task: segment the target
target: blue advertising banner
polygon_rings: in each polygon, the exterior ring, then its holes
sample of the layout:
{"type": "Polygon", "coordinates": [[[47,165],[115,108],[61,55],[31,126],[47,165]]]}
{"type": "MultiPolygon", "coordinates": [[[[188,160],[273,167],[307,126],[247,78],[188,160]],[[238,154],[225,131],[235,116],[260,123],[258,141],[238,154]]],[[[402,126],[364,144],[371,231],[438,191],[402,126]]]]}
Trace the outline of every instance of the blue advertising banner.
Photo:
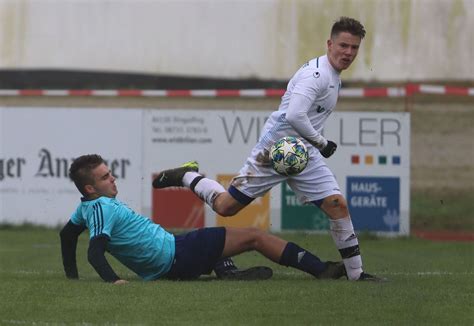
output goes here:
{"type": "Polygon", "coordinates": [[[400,228],[400,177],[347,177],[347,199],[349,208],[353,222],[354,228],[359,231],[399,232],[400,228]]]}

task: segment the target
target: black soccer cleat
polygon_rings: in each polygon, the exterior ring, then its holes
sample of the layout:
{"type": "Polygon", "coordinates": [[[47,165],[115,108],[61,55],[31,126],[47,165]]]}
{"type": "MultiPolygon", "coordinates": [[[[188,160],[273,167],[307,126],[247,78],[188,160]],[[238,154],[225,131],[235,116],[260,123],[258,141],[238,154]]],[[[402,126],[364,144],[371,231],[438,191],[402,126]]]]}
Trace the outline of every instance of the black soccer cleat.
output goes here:
{"type": "Polygon", "coordinates": [[[378,277],[374,275],[369,274],[364,272],[362,272],[357,280],[357,281],[370,282],[387,282],[388,280],[386,278],[378,277]]]}
{"type": "Polygon", "coordinates": [[[266,280],[272,278],[273,272],[271,268],[263,266],[257,266],[253,267],[243,270],[235,269],[231,269],[217,275],[217,278],[223,280],[246,281],[266,280]]]}
{"type": "Polygon", "coordinates": [[[196,161],[192,161],[184,164],[180,167],[172,169],[165,170],[160,172],[156,178],[154,179],[152,184],[153,188],[160,189],[170,187],[183,187],[182,180],[186,172],[198,172],[199,166],[196,161]]]}
{"type": "Polygon", "coordinates": [[[326,269],[322,272],[316,276],[316,278],[321,279],[338,279],[344,276],[346,276],[346,270],[343,262],[337,262],[327,261],[326,264],[326,269]]]}

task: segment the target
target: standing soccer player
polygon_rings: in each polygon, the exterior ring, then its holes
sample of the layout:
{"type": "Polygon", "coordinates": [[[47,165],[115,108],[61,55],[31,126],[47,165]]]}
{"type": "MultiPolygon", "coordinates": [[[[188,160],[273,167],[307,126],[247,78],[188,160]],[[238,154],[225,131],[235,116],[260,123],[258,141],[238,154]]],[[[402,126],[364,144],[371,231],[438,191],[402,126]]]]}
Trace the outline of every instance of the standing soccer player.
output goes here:
{"type": "Polygon", "coordinates": [[[327,54],[313,59],[304,64],[290,80],[278,110],[271,114],[265,125],[261,136],[241,170],[227,191],[218,183],[199,174],[195,164],[187,165],[174,169],[162,171],[153,182],[154,188],[163,188],[173,186],[187,186],[222,216],[233,216],[256,198],[262,196],[274,186],[285,180],[302,202],[314,204],[325,212],[330,218],[330,233],[343,259],[349,280],[380,281],[378,277],[363,272],[358,240],[353,227],[346,201],[333,174],[322,158],[328,158],[336,152],[337,145],[333,141],[325,139],[321,133],[325,122],[335,107],[341,85],[340,73],[349,67],[356,57],[362,40],[366,33],[362,24],[357,20],[343,16],[332,26],[330,38],[327,42],[327,54]],[[310,158],[306,169],[296,176],[283,176],[276,173],[269,163],[269,150],[273,143],[285,136],[302,137],[308,149],[310,158]]]}

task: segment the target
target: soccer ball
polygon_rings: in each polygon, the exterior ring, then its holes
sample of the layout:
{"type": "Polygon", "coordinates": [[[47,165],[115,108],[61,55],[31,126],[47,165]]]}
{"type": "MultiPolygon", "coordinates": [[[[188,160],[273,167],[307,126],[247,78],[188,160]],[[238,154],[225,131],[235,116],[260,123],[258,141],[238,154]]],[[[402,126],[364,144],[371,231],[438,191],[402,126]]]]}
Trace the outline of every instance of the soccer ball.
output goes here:
{"type": "Polygon", "coordinates": [[[307,149],[303,142],[298,138],[291,136],[287,136],[274,143],[270,150],[271,163],[274,170],[281,175],[292,176],[301,173],[305,168],[308,162],[309,157],[307,149]]]}

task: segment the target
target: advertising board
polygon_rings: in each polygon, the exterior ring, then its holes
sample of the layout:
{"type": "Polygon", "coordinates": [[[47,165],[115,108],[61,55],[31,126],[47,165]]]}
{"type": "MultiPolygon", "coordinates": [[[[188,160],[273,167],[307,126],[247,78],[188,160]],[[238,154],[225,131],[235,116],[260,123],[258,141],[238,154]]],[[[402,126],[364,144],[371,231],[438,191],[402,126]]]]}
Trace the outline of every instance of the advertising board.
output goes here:
{"type": "MultiPolygon", "coordinates": [[[[133,209],[167,227],[186,228],[221,225],[238,226],[251,226],[273,231],[290,230],[305,230],[316,231],[327,230],[329,224],[324,213],[313,206],[299,202],[287,183],[276,187],[265,196],[257,199],[237,216],[221,218],[191,192],[187,190],[168,189],[163,191],[152,190],[151,181],[159,171],[178,166],[187,161],[196,160],[200,163],[200,172],[227,187],[243,165],[252,148],[259,138],[270,111],[248,110],[151,109],[50,108],[0,108],[0,222],[55,225],[67,221],[80,196],[68,176],[68,169],[75,156],[97,152],[106,159],[119,187],[119,198],[129,204],[133,209]]],[[[338,181],[342,193],[346,198],[356,230],[400,235],[409,234],[409,171],[410,113],[352,112],[334,112],[328,120],[323,135],[339,144],[336,153],[326,161],[338,181]]]]}
{"type": "Polygon", "coordinates": [[[141,147],[136,145],[141,143],[141,110],[83,108],[16,108],[0,108],[0,223],[29,223],[55,226],[66,222],[79,202],[81,195],[68,177],[68,169],[74,158],[80,155],[98,153],[107,161],[112,173],[116,176],[120,198],[125,200],[135,210],[141,210],[141,147]]]}
{"type": "MultiPolygon", "coordinates": [[[[410,117],[408,113],[354,112],[334,112],[326,124],[323,135],[339,144],[335,156],[325,160],[334,173],[343,194],[347,199],[355,227],[359,230],[396,234],[409,234],[409,163],[410,117]],[[376,191],[369,188],[377,185],[376,191]]],[[[145,179],[163,169],[172,168],[191,160],[198,160],[202,173],[227,187],[231,177],[238,172],[259,137],[264,124],[270,112],[265,111],[233,110],[151,110],[144,113],[144,167],[145,179]]],[[[285,230],[326,230],[330,226],[323,211],[298,201],[290,188],[286,185],[271,190],[268,210],[265,198],[260,203],[259,210],[254,212],[248,207],[236,216],[224,219],[207,209],[205,226],[219,225],[255,226],[276,231],[285,230]],[[260,223],[255,220],[263,221],[268,213],[270,222],[260,223]],[[275,214],[276,206],[280,212],[275,214]]],[[[150,191],[147,185],[143,190],[145,211],[150,209],[146,199],[150,191]]]]}

